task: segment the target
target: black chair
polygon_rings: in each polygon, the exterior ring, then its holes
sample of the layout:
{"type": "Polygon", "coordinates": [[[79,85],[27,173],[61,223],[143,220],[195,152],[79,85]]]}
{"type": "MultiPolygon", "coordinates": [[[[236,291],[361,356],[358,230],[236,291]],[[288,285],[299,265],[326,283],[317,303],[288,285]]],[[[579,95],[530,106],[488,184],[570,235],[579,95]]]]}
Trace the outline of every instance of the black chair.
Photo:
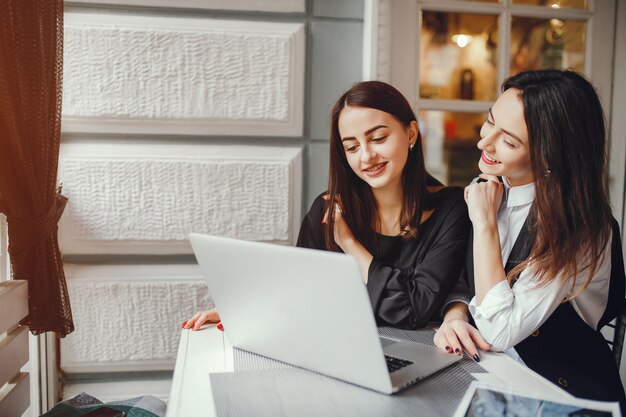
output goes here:
{"type": "Polygon", "coordinates": [[[614,359],[618,369],[620,368],[623,347],[626,330],[626,300],[624,300],[621,311],[615,320],[615,324],[612,322],[605,325],[614,329],[614,334],[612,340],[607,340],[607,342],[611,347],[613,353],[614,359]]]}

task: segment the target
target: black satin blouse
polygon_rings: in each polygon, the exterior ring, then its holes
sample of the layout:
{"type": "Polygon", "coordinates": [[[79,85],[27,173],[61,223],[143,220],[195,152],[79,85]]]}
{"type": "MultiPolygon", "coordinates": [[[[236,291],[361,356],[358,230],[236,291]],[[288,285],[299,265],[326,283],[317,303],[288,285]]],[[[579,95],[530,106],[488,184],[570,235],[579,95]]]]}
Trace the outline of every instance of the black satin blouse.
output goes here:
{"type": "MultiPolygon", "coordinates": [[[[451,300],[468,298],[466,294],[459,294],[458,298],[452,292],[463,268],[471,224],[468,215],[462,188],[446,187],[436,193],[434,213],[419,226],[418,239],[379,235],[377,246],[371,250],[373,258],[369,268],[367,288],[378,325],[387,325],[400,328],[413,329],[425,326],[428,322],[441,320],[441,309],[451,300]]],[[[296,246],[315,249],[326,250],[323,220],[325,202],[322,198],[322,194],[316,198],[302,223],[296,246]]]]}

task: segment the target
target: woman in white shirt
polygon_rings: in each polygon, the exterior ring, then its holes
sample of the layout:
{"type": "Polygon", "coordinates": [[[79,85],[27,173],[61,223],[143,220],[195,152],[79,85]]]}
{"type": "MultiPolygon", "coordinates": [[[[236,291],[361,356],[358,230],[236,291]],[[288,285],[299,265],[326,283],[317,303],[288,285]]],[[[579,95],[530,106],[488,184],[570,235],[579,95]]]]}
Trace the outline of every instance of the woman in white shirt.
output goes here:
{"type": "Polygon", "coordinates": [[[467,283],[473,296],[468,306],[458,302],[449,308],[434,342],[446,351],[474,350],[474,343],[483,346],[485,340],[493,350],[504,351],[577,397],[625,402],[624,390],[612,355],[599,329],[616,316],[624,303],[624,271],[619,232],[609,205],[605,154],[606,135],[602,107],[593,86],[583,77],[572,71],[543,70],[520,73],[504,81],[502,94],[491,109],[481,131],[478,146],[483,152],[479,161],[480,179],[465,188],[465,198],[474,230],[467,261],[467,283]],[[478,331],[468,323],[468,308],[478,331]]]}

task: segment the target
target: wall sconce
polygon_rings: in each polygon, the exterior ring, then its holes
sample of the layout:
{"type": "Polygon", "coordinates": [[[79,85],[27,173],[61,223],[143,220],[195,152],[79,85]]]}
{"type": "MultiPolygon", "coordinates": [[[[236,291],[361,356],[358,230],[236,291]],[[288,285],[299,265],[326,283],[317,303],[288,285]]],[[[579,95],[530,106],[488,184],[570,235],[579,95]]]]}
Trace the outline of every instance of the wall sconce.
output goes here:
{"type": "Polygon", "coordinates": [[[456,34],[451,37],[452,40],[458,47],[463,48],[469,44],[473,37],[471,35],[461,34],[456,34]]]}

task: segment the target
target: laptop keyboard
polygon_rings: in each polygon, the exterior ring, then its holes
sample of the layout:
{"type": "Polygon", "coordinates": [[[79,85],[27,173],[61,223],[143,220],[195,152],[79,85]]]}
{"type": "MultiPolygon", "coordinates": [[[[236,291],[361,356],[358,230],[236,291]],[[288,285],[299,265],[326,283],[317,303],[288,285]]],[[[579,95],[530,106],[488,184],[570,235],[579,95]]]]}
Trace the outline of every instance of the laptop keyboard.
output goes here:
{"type": "Polygon", "coordinates": [[[387,355],[385,355],[386,363],[388,368],[389,374],[409,365],[413,364],[413,362],[411,361],[402,359],[387,355]]]}

